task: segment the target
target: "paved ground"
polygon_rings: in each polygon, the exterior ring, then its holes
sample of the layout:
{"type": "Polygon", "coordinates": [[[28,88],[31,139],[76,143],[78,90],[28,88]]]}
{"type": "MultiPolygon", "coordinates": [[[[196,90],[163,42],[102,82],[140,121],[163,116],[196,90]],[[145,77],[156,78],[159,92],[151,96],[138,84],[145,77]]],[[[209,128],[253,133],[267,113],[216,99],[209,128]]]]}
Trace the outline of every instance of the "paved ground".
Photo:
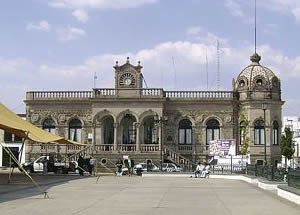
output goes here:
{"type": "Polygon", "coordinates": [[[145,214],[150,215],[161,214],[166,215],[170,214],[174,215],[178,214],[183,215],[187,214],[226,215],[232,214],[237,215],[280,215],[284,214],[291,215],[300,215],[300,207],[278,197],[273,193],[263,191],[258,188],[241,181],[214,179],[209,179],[153,177],[117,177],[109,176],[101,177],[96,185],[96,177],[87,177],[69,176],[65,177],[57,176],[48,176],[38,180],[43,184],[42,188],[48,189],[50,199],[43,199],[43,195],[37,194],[37,189],[32,187],[29,183],[23,184],[19,184],[21,187],[16,188],[14,184],[9,185],[0,183],[0,213],[7,215],[14,214],[19,215],[28,214],[51,215],[55,214],[62,215],[76,214],[81,215],[97,214],[110,215],[133,215],[137,214],[141,215],[145,214]],[[10,188],[12,192],[7,192],[10,188]]]}

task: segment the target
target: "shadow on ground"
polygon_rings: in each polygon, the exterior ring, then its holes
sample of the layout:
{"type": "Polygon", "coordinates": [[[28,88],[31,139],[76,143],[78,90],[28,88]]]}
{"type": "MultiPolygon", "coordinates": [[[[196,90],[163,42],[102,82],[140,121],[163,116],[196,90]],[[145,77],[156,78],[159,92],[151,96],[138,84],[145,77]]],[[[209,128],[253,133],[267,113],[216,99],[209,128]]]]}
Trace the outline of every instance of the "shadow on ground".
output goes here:
{"type": "Polygon", "coordinates": [[[52,187],[63,184],[68,183],[69,181],[82,179],[91,176],[80,176],[75,174],[73,175],[60,175],[50,174],[46,175],[36,174],[32,174],[31,176],[35,181],[39,185],[40,189],[23,173],[19,172],[14,173],[11,177],[11,181],[12,182],[8,183],[8,172],[3,172],[3,170],[0,174],[0,203],[20,199],[33,197],[31,198],[45,198],[45,191],[50,199],[51,197],[51,193],[46,192],[52,187]]]}

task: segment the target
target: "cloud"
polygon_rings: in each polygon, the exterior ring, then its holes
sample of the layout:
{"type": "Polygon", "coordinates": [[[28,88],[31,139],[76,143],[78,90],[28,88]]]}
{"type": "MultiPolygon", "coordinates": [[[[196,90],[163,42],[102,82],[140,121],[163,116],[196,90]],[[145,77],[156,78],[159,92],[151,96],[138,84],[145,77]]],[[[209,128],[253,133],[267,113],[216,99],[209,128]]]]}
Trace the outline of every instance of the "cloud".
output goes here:
{"type": "Polygon", "coordinates": [[[225,6],[229,9],[234,16],[242,17],[245,16],[245,15],[242,9],[240,4],[240,0],[226,0],[225,2],[225,6]]]}
{"type": "Polygon", "coordinates": [[[57,30],[58,35],[59,39],[59,40],[63,41],[67,41],[74,40],[86,35],[86,33],[83,29],[72,27],[67,27],[65,28],[61,28],[57,30]]]}
{"type": "Polygon", "coordinates": [[[89,18],[89,17],[85,10],[81,9],[77,9],[73,11],[72,15],[79,21],[83,23],[87,22],[89,18]]]}
{"type": "Polygon", "coordinates": [[[64,9],[69,9],[73,11],[72,14],[78,21],[83,22],[87,22],[88,18],[88,14],[87,11],[91,9],[98,9],[102,10],[109,9],[120,9],[135,8],[140,7],[144,5],[157,3],[157,2],[161,0],[48,0],[48,5],[53,8],[64,9]]]}
{"type": "Polygon", "coordinates": [[[26,27],[27,30],[34,30],[46,32],[50,32],[51,30],[51,26],[47,21],[43,20],[38,23],[39,24],[28,23],[26,27]]]}
{"type": "MultiPolygon", "coordinates": [[[[144,68],[142,71],[147,83],[150,88],[162,87],[166,90],[206,90],[206,52],[208,58],[209,86],[209,90],[216,90],[216,85],[217,57],[216,44],[211,42],[204,35],[203,39],[195,42],[187,41],[166,41],[148,49],[142,49],[133,53],[118,53],[114,54],[108,53],[89,57],[77,64],[55,64],[43,63],[37,64],[25,58],[17,58],[9,59],[0,57],[0,72],[1,76],[0,85],[1,99],[11,107],[19,105],[24,99],[25,91],[34,90],[91,90],[93,87],[93,80],[94,72],[98,74],[97,87],[106,88],[114,87],[114,69],[115,61],[118,60],[120,65],[125,63],[127,55],[130,57],[130,62],[135,66],[139,60],[144,68]],[[14,98],[11,97],[11,91],[14,91],[14,98]]],[[[286,56],[279,50],[277,50],[266,44],[258,47],[259,54],[262,56],[261,64],[266,66],[273,70],[275,74],[279,76],[284,84],[288,82],[288,86],[283,84],[284,89],[282,90],[285,95],[290,95],[286,100],[299,100],[298,95],[291,92],[297,88],[300,77],[300,57],[290,58],[286,56]]],[[[234,48],[230,43],[223,43],[221,46],[220,65],[221,70],[221,89],[227,90],[231,90],[232,78],[236,78],[243,68],[251,63],[249,58],[253,51],[253,47],[249,46],[234,48]]],[[[206,33],[212,38],[218,37],[211,33],[206,33]]],[[[289,114],[297,113],[290,109],[289,114]]]]}
{"type": "Polygon", "coordinates": [[[191,36],[200,34],[203,30],[202,27],[198,26],[193,26],[189,28],[186,30],[186,34],[188,35],[192,35],[191,36]]]}

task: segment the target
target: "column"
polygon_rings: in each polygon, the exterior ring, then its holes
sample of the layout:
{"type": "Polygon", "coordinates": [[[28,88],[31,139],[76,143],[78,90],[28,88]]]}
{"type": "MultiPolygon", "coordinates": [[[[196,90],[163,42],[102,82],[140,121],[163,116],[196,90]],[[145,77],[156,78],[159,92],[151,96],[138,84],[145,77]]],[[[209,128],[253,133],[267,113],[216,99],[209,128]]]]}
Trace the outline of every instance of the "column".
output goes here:
{"type": "Polygon", "coordinates": [[[135,123],[136,135],[136,151],[140,151],[140,144],[141,146],[140,141],[140,123],[135,123]]]}
{"type": "Polygon", "coordinates": [[[113,150],[115,151],[119,150],[116,148],[118,147],[117,144],[117,135],[118,125],[120,124],[117,123],[112,124],[114,125],[114,145],[113,150]]]}
{"type": "Polygon", "coordinates": [[[162,135],[162,125],[160,122],[158,126],[159,129],[158,130],[159,144],[159,151],[163,150],[162,149],[162,141],[163,143],[162,138],[163,138],[162,135]]]}

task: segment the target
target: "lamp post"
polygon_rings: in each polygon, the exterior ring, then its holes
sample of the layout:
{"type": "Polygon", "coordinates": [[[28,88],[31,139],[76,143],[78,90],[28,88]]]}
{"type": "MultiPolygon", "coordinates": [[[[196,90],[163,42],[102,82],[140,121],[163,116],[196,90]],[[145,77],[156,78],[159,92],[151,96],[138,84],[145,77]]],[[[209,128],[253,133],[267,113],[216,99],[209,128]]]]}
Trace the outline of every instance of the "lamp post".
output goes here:
{"type": "Polygon", "coordinates": [[[154,117],[154,121],[158,128],[160,125],[160,135],[157,136],[157,137],[158,143],[160,139],[160,169],[162,172],[163,156],[163,124],[168,120],[167,116],[160,116],[157,114],[155,114],[154,117]]]}
{"type": "Polygon", "coordinates": [[[264,114],[264,164],[266,167],[267,163],[267,152],[266,148],[267,150],[266,143],[267,145],[266,140],[266,114],[267,104],[263,103],[262,106],[262,107],[264,114]]]}

